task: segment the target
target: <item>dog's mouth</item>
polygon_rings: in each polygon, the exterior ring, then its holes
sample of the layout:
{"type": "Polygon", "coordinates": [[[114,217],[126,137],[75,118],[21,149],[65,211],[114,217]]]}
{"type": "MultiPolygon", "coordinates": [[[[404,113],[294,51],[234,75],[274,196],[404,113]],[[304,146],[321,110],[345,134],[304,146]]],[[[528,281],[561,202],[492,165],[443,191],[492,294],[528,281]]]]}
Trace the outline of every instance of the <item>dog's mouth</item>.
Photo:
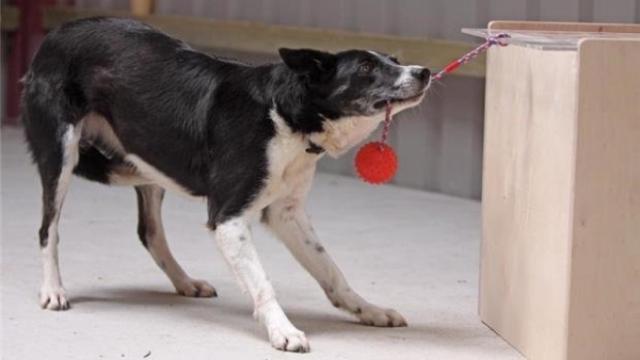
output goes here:
{"type": "Polygon", "coordinates": [[[424,95],[425,91],[421,91],[416,95],[410,97],[402,98],[397,98],[393,97],[388,99],[382,100],[375,103],[374,104],[374,108],[376,109],[380,109],[384,108],[387,104],[387,103],[391,103],[393,105],[405,103],[408,103],[417,101],[424,95]]]}

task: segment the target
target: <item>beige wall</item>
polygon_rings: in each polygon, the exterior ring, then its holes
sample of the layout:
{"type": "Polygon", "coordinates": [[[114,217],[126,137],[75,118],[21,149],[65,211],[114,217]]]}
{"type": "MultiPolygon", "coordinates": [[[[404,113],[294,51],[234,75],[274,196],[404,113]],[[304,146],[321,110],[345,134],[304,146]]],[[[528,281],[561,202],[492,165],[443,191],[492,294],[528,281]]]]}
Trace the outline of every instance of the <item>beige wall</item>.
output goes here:
{"type": "MultiPolygon", "coordinates": [[[[321,0],[156,0],[158,13],[207,17],[219,19],[236,19],[289,25],[336,28],[365,32],[473,41],[459,32],[461,27],[484,27],[489,20],[497,19],[514,20],[538,20],[640,22],[640,0],[321,0]]],[[[481,183],[484,81],[476,79],[450,77],[435,85],[427,101],[419,108],[398,116],[392,138],[400,157],[400,169],[395,180],[395,184],[470,198],[480,198],[481,183]]],[[[321,164],[321,170],[343,174],[352,174],[353,155],[349,154],[338,160],[324,159],[321,164]]],[[[127,8],[129,0],[76,0],[78,6],[92,7],[127,8]]],[[[264,61],[264,58],[253,56],[254,61],[264,61]]]]}

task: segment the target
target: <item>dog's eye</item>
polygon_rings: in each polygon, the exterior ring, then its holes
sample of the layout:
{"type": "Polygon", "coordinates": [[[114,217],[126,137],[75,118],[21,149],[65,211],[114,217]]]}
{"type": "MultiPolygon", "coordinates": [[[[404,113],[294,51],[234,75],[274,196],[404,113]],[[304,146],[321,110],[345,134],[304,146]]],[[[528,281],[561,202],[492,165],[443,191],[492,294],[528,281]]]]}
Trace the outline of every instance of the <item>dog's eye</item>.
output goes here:
{"type": "Polygon", "coordinates": [[[370,61],[365,61],[361,63],[360,64],[358,70],[361,73],[366,74],[370,73],[373,69],[373,63],[370,61]]]}
{"type": "Polygon", "coordinates": [[[393,56],[389,56],[389,60],[393,62],[394,63],[399,65],[399,61],[398,61],[397,57],[393,56]]]}

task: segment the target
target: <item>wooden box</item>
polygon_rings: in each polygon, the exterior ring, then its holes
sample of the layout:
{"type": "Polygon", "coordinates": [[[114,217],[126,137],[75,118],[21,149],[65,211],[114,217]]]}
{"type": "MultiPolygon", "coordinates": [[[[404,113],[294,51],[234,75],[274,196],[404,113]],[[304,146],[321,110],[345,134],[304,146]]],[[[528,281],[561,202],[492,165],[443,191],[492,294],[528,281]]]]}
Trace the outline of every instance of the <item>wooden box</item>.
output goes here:
{"type": "Polygon", "coordinates": [[[503,29],[514,36],[512,46],[490,49],[487,61],[484,162],[482,202],[483,218],[479,312],[482,320],[529,359],[640,360],[640,35],[640,25],[535,23],[531,22],[494,22],[489,25],[492,31],[503,29]]]}

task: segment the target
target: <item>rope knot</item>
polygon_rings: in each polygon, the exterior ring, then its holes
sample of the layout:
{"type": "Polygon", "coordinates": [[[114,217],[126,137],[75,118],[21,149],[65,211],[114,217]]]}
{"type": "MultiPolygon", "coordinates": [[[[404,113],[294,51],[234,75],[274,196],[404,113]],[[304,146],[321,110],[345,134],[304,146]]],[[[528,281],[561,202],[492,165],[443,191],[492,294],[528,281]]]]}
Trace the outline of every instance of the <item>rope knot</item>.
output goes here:
{"type": "Polygon", "coordinates": [[[495,35],[491,35],[487,37],[487,43],[491,45],[490,46],[494,45],[498,45],[503,47],[508,45],[508,42],[510,38],[511,38],[509,34],[505,33],[500,33],[495,35]]]}

